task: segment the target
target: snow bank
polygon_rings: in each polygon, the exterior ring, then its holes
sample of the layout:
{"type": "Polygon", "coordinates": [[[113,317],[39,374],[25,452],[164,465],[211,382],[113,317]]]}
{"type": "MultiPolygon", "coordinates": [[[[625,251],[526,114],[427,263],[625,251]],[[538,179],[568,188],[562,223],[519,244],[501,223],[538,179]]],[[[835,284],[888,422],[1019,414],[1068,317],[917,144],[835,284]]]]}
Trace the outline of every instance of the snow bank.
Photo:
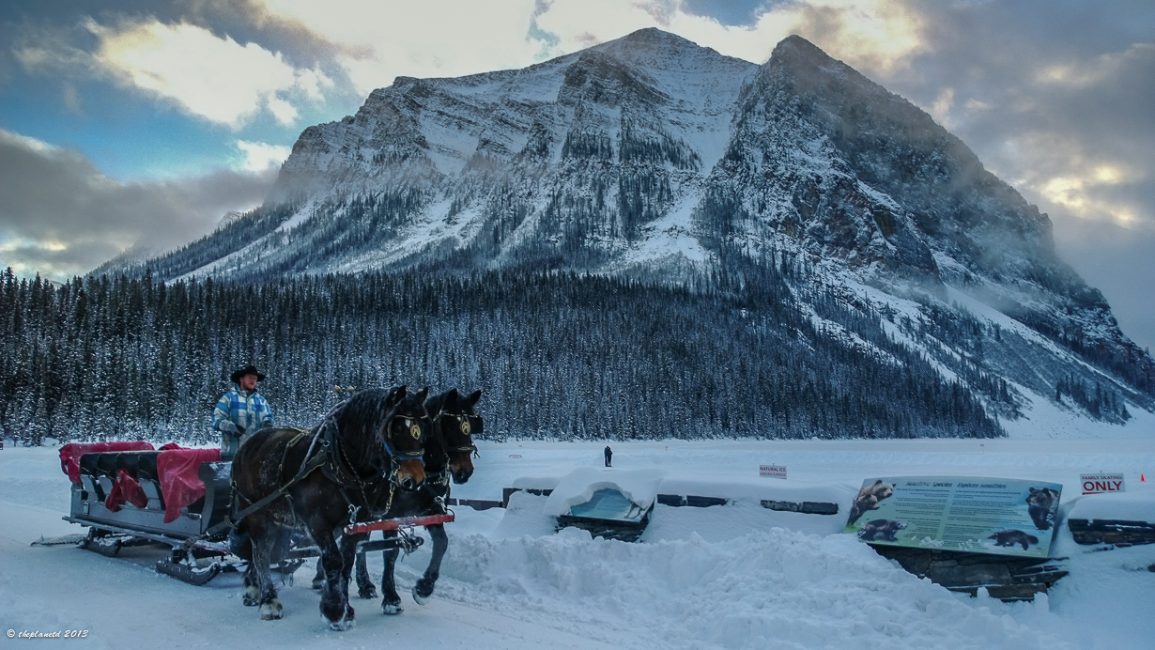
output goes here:
{"type": "Polygon", "coordinates": [[[1125,492],[1085,495],[1074,501],[1065,515],[1069,519],[1142,521],[1155,523],[1155,489],[1148,488],[1125,492]]]}
{"type": "MultiPolygon", "coordinates": [[[[641,544],[595,539],[577,528],[555,532],[556,518],[547,512],[547,497],[515,492],[506,510],[458,508],[436,593],[423,608],[406,595],[429,561],[430,544],[400,560],[397,573],[406,612],[398,617],[382,616],[376,602],[354,599],[358,626],[344,634],[327,631],[318,614],[318,595],[308,587],[313,567],[305,566],[281,590],[286,619],[261,623],[253,609],[242,607],[239,576],[224,574],[202,588],[157,575],[152,567],[166,551],[149,547],[125,549],[117,559],[65,547],[30,547],[34,539],[83,531],[60,519],[67,512],[69,484],[53,448],[0,450],[0,630],[88,629],[85,648],[119,648],[128,640],[142,647],[190,648],[307,646],[311,648],[466,647],[472,650],[562,648],[877,648],[1108,649],[1149,647],[1154,634],[1155,545],[1105,550],[1075,544],[1066,525],[1056,531],[1054,551],[1070,574],[1033,603],[1006,604],[994,599],[967,597],[914,577],[841,530],[846,518],[762,509],[755,499],[767,493],[834,497],[856,489],[864,477],[919,474],[993,475],[1064,482],[1068,517],[1082,512],[1098,518],[1143,518],[1150,512],[1152,490],[1135,476],[1155,473],[1155,440],[1031,441],[803,441],[615,442],[615,469],[600,470],[602,443],[484,442],[473,480],[453,489],[456,497],[492,499],[522,475],[555,482],[584,465],[594,477],[633,473],[665,476],[661,491],[683,486],[691,494],[709,486],[731,504],[706,508],[656,506],[641,544]],[[1079,472],[1104,468],[1127,474],[1129,493],[1077,498],[1079,472]],[[757,477],[760,461],[790,465],[790,481],[757,477]]],[[[76,645],[72,640],[43,639],[36,646],[76,645]]],[[[371,574],[380,576],[381,554],[370,556],[371,574]]]]}
{"type": "MultiPolygon", "coordinates": [[[[818,535],[782,528],[751,530],[746,525],[761,507],[703,508],[713,516],[708,525],[685,530],[675,539],[666,539],[652,526],[642,545],[591,538],[586,532],[568,528],[553,536],[494,539],[476,535],[454,541],[459,545],[443,569],[466,595],[493,603],[506,616],[551,617],[568,632],[585,634],[598,643],[621,642],[623,647],[701,648],[794,648],[889,647],[899,640],[902,647],[995,648],[1076,648],[1061,634],[1032,627],[1006,614],[1004,605],[984,607],[909,574],[852,537],[843,535],[818,535]]],[[[540,513],[524,506],[508,513],[506,519],[519,519],[526,530],[540,513]]],[[[667,512],[655,512],[655,526],[667,512]]],[[[526,495],[541,506],[546,499],[526,495]]]]}

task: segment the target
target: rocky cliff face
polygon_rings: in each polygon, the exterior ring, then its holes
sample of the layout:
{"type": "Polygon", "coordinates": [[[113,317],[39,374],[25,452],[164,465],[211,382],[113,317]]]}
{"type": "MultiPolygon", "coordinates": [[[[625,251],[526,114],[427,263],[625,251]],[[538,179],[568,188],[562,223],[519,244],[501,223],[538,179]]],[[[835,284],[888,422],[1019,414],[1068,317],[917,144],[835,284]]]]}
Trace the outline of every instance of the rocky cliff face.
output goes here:
{"type": "MultiPolygon", "coordinates": [[[[797,36],[783,40],[763,66],[732,59],[665,32],[652,29],[527,68],[452,79],[401,79],[372,93],[356,115],[303,131],[266,206],[243,222],[148,265],[163,278],[210,274],[246,278],[371,269],[464,270],[502,268],[560,268],[717,288],[720,278],[741,279],[749,268],[775,269],[788,275],[799,309],[815,312],[813,287],[836,287],[846,304],[884,322],[893,335],[941,362],[943,373],[986,395],[999,413],[1012,418],[1038,396],[1082,413],[1095,410],[1063,393],[1064,381],[1115,391],[1134,407],[1151,408],[1155,379],[1152,361],[1120,332],[1101,293],[1085,284],[1053,251],[1050,220],[987,170],[970,150],[923,112],[797,36]],[[987,374],[1003,379],[1008,385],[978,388],[987,374]]],[[[1122,421],[1125,407],[1094,416],[1122,421]]],[[[854,331],[832,332],[856,346],[854,331]]]]}

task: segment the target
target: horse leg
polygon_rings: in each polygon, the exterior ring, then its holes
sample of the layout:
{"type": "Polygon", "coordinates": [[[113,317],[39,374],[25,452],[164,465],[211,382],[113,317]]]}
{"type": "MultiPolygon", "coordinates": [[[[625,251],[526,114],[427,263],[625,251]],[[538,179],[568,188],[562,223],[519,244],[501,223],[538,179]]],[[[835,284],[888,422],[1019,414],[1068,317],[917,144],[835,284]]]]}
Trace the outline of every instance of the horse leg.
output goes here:
{"type": "Polygon", "coordinates": [[[433,593],[435,584],[439,576],[439,572],[442,560],[447,550],[448,544],[448,537],[442,524],[425,527],[431,537],[433,545],[431,560],[422,578],[418,580],[412,591],[415,602],[424,605],[429,596],[433,593]]]}
{"type": "Polygon", "coordinates": [[[231,552],[238,557],[246,561],[246,566],[243,576],[243,584],[244,588],[242,602],[246,607],[259,605],[260,599],[260,589],[256,566],[254,559],[251,537],[245,532],[234,528],[229,533],[228,540],[231,552]]]}
{"type": "Polygon", "coordinates": [[[354,609],[348,602],[348,590],[357,555],[358,543],[368,538],[366,534],[361,535],[345,536],[340,537],[338,542],[342,563],[342,592],[346,598],[347,620],[351,627],[354,617],[354,609]]]}
{"type": "Polygon", "coordinates": [[[358,543],[365,539],[368,535],[363,534],[351,536],[344,536],[340,538],[339,546],[343,563],[343,579],[347,587],[351,579],[356,560],[358,543]]]}
{"type": "MultiPolygon", "coordinates": [[[[401,599],[397,592],[394,577],[395,564],[400,550],[394,546],[383,551],[384,567],[382,577],[382,587],[383,599],[381,604],[383,613],[389,615],[394,615],[402,613],[401,599]]],[[[386,536],[387,541],[397,541],[398,536],[394,533],[386,536]]]]}
{"type": "Polygon", "coordinates": [[[280,540],[280,529],[274,525],[260,525],[249,531],[252,545],[252,559],[250,565],[253,575],[252,586],[246,578],[245,604],[249,604],[252,596],[257,596],[255,604],[259,604],[259,611],[261,620],[277,620],[283,617],[283,606],[278,598],[276,588],[271,575],[270,566],[275,559],[276,548],[280,540]]]}
{"type": "MultiPolygon", "coordinates": [[[[320,548],[325,581],[323,586],[320,607],[323,618],[332,630],[339,631],[345,630],[352,626],[354,621],[354,611],[348,602],[348,572],[345,567],[345,561],[342,551],[343,544],[339,546],[330,530],[315,526],[312,531],[313,537],[320,548]]],[[[351,553],[348,559],[351,565],[352,559],[351,553]]]]}
{"type": "Polygon", "coordinates": [[[249,607],[258,605],[260,601],[260,592],[259,580],[257,576],[256,562],[250,558],[244,573],[244,588],[242,601],[244,606],[249,607]]]}
{"type": "Polygon", "coordinates": [[[362,550],[356,551],[356,580],[359,596],[366,599],[371,599],[377,596],[376,586],[373,583],[368,571],[366,553],[362,550]]]}
{"type": "MultiPolygon", "coordinates": [[[[374,585],[368,572],[366,556],[363,551],[358,550],[356,554],[356,580],[358,587],[359,596],[362,598],[370,599],[376,597],[376,586],[374,585]]],[[[315,574],[311,582],[313,590],[321,590],[325,583],[325,572],[321,561],[318,557],[316,564],[315,574]]]]}
{"type": "Polygon", "coordinates": [[[319,557],[316,563],[315,574],[312,580],[312,589],[320,591],[325,583],[325,575],[322,563],[319,557]]]}

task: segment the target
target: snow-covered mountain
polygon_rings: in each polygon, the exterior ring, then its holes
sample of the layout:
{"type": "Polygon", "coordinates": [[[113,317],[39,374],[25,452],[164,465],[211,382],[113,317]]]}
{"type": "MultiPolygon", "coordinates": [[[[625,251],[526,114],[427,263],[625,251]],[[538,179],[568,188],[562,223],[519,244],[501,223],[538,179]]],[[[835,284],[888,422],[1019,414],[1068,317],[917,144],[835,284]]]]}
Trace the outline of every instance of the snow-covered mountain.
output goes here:
{"type": "Polygon", "coordinates": [[[967,386],[1003,417],[1017,418],[1039,396],[1097,419],[1124,421],[1129,407],[1153,409],[1155,363],[1120,331],[1102,294],[1082,281],[1054,252],[1049,218],[984,168],[972,151],[916,107],[795,35],[780,42],[763,66],[728,57],[658,29],[647,30],[530,67],[450,79],[401,78],[371,94],[356,115],[304,130],[264,207],[190,246],[146,264],[157,277],[172,278],[209,275],[246,279],[377,269],[455,271],[486,269],[566,269],[733,290],[767,269],[786,278],[794,305],[858,352],[886,356],[844,321],[827,321],[820,303],[831,298],[883,326],[890,337],[922,352],[946,377],[967,386]]]}

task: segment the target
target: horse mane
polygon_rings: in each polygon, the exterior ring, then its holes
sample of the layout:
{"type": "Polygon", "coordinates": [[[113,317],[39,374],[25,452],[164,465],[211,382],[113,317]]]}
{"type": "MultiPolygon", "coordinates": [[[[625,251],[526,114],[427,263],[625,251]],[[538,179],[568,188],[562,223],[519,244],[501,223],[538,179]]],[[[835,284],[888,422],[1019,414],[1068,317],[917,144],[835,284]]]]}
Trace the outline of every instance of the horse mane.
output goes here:
{"type": "Polygon", "coordinates": [[[395,387],[390,389],[376,388],[363,390],[355,394],[341,406],[333,416],[340,430],[349,435],[356,435],[359,439],[375,436],[381,423],[395,411],[401,400],[395,399],[396,393],[404,387],[395,387]]]}
{"type": "Polygon", "coordinates": [[[447,443],[436,416],[440,414],[450,394],[455,393],[457,389],[451,389],[440,394],[426,399],[424,406],[431,419],[430,433],[426,443],[424,461],[427,470],[440,471],[447,465],[448,460],[447,443]]]}
{"type": "Polygon", "coordinates": [[[446,402],[450,394],[458,392],[456,388],[453,388],[437,395],[427,398],[425,402],[425,407],[432,418],[436,412],[438,415],[444,407],[446,402]]]}
{"type": "Polygon", "coordinates": [[[401,386],[388,389],[376,388],[360,391],[333,409],[317,428],[318,435],[327,435],[331,439],[334,452],[340,456],[336,466],[348,465],[348,470],[360,477],[378,474],[388,459],[381,458],[381,446],[376,443],[385,422],[395,413],[401,402],[396,395],[405,388],[401,386]]]}

